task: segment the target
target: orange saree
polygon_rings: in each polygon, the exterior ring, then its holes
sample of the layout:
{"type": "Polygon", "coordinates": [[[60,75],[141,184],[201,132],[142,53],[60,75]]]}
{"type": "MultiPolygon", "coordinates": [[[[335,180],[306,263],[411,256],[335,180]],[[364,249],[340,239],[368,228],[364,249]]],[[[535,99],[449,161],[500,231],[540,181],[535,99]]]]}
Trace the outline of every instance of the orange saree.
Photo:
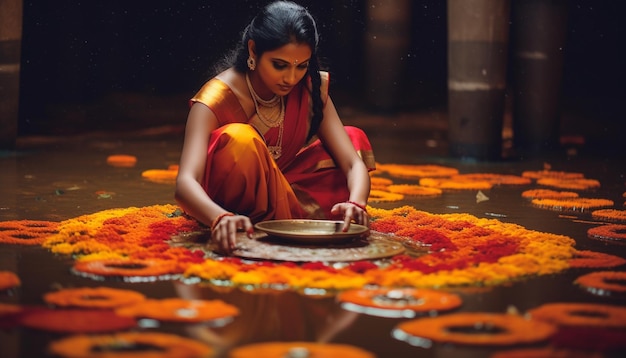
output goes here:
{"type": "MultiPolygon", "coordinates": [[[[212,79],[204,85],[190,101],[206,104],[217,117],[220,127],[211,133],[207,154],[206,169],[202,185],[208,195],[225,209],[249,216],[253,222],[274,219],[303,218],[334,219],[329,211],[335,203],[348,200],[349,196],[345,175],[335,164],[319,139],[308,145],[306,141],[310,115],[309,93],[303,84],[297,85],[286,98],[286,108],[281,156],[274,161],[267,149],[267,145],[277,145],[279,128],[271,128],[262,135],[250,122],[232,90],[224,83],[217,79],[212,79]]],[[[374,170],[374,159],[371,146],[365,133],[358,128],[346,126],[346,130],[359,154],[370,170],[374,170]]],[[[323,98],[327,98],[327,75],[323,73],[323,98]]]]}

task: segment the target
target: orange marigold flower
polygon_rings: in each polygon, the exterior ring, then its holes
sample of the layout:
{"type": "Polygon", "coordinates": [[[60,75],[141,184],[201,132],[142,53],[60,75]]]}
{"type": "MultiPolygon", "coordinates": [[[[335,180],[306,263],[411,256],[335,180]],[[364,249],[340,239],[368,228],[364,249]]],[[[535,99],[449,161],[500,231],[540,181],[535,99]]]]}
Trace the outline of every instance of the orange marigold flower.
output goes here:
{"type": "Polygon", "coordinates": [[[403,199],[404,199],[404,195],[396,193],[392,193],[387,191],[380,190],[376,190],[374,189],[375,190],[370,190],[368,201],[373,202],[386,202],[399,201],[403,199]]]}
{"type": "Polygon", "coordinates": [[[542,170],[540,171],[524,171],[522,174],[523,177],[534,179],[550,178],[561,179],[580,179],[584,178],[584,174],[576,172],[557,171],[547,170],[542,170]]]}
{"type": "Polygon", "coordinates": [[[160,299],[161,300],[151,299],[128,306],[120,307],[115,311],[118,315],[139,318],[150,318],[162,321],[185,322],[189,323],[206,321],[229,318],[239,314],[239,309],[220,300],[190,300],[178,298],[160,299]]]}
{"type": "Polygon", "coordinates": [[[393,176],[403,178],[409,178],[438,177],[445,177],[458,174],[458,169],[451,167],[429,164],[422,165],[400,164],[377,164],[377,169],[383,172],[386,172],[393,176]]]}
{"type": "Polygon", "coordinates": [[[121,259],[110,259],[106,260],[82,260],[75,262],[72,270],[76,273],[83,276],[100,278],[102,277],[141,278],[139,277],[159,279],[160,278],[170,278],[183,273],[184,269],[175,260],[163,260],[151,259],[143,260],[121,259]]]}
{"type": "Polygon", "coordinates": [[[607,224],[590,228],[586,231],[589,238],[600,240],[608,242],[621,243],[626,243],[626,225],[616,224],[607,224]]]}
{"type": "Polygon", "coordinates": [[[622,222],[626,222],[626,210],[606,209],[599,209],[601,210],[596,210],[591,213],[593,218],[596,219],[602,220],[622,222]]]}
{"type": "Polygon", "coordinates": [[[134,304],[140,302],[145,301],[146,297],[140,292],[130,290],[118,289],[107,287],[86,287],[82,288],[68,288],[53,292],[46,293],[43,298],[46,303],[58,306],[65,307],[99,308],[108,309],[134,304]]]}
{"type": "Polygon", "coordinates": [[[626,259],[614,255],[586,250],[576,250],[574,255],[569,261],[570,267],[583,268],[605,268],[621,266],[621,265],[626,264],[626,259]]]}
{"type": "Polygon", "coordinates": [[[106,335],[78,335],[66,337],[51,343],[49,349],[53,354],[63,357],[91,357],[95,358],[122,357],[149,358],[154,357],[177,357],[186,358],[209,357],[214,353],[212,348],[195,340],[172,334],[155,332],[125,332],[106,335]]]}
{"type": "Polygon", "coordinates": [[[25,220],[18,220],[14,221],[8,221],[0,222],[0,243],[24,245],[40,245],[50,236],[57,233],[57,230],[59,223],[47,221],[25,220]]]}
{"type": "Polygon", "coordinates": [[[65,333],[97,333],[118,331],[136,327],[136,321],[132,318],[122,317],[109,310],[59,309],[34,309],[26,312],[20,317],[20,323],[25,326],[31,328],[54,332],[65,333]]]}
{"type": "Polygon", "coordinates": [[[15,273],[8,271],[0,271],[0,291],[1,291],[20,286],[21,282],[19,278],[15,273]]]}
{"type": "Polygon", "coordinates": [[[533,319],[528,319],[518,315],[512,314],[482,313],[454,313],[435,317],[419,318],[399,324],[393,332],[393,336],[401,340],[409,340],[413,342],[421,342],[424,347],[430,347],[433,342],[448,343],[468,345],[482,345],[499,346],[536,343],[547,340],[550,336],[556,332],[556,327],[549,323],[533,319]]]}
{"type": "Polygon", "coordinates": [[[406,184],[398,184],[392,185],[387,186],[386,190],[392,193],[396,193],[411,196],[437,196],[442,194],[442,190],[437,188],[433,188],[416,185],[406,184]]]}
{"type": "Polygon", "coordinates": [[[337,296],[337,300],[343,304],[344,308],[366,313],[368,308],[373,308],[385,311],[401,311],[403,316],[408,318],[413,316],[417,313],[426,313],[430,314],[441,311],[446,311],[454,309],[458,307],[462,304],[462,300],[458,295],[441,291],[429,289],[403,288],[380,288],[376,289],[355,289],[342,292],[337,296]]]}
{"type": "Polygon", "coordinates": [[[569,199],[532,199],[531,203],[536,207],[559,211],[569,210],[570,211],[584,211],[597,208],[611,206],[615,204],[612,200],[604,199],[582,198],[573,198],[569,199]]]}
{"type": "Polygon", "coordinates": [[[234,349],[229,352],[229,358],[248,358],[265,357],[269,358],[292,357],[330,357],[353,358],[375,358],[373,354],[361,348],[345,344],[301,342],[268,342],[245,345],[234,349]]]}
{"type": "Polygon", "coordinates": [[[420,179],[419,184],[422,186],[438,188],[442,189],[463,190],[487,190],[491,189],[494,184],[487,180],[475,180],[455,179],[455,177],[450,178],[424,178],[420,179]]]}
{"type": "Polygon", "coordinates": [[[528,199],[559,199],[574,198],[578,198],[579,194],[575,192],[565,191],[558,191],[547,189],[530,189],[522,192],[521,196],[528,199]]]}
{"type": "Polygon", "coordinates": [[[618,306],[592,303],[560,303],[547,303],[528,311],[528,314],[534,319],[545,321],[561,326],[584,326],[603,327],[626,328],[626,308],[618,306]]]}
{"type": "Polygon", "coordinates": [[[582,178],[574,179],[550,178],[542,178],[537,180],[537,184],[549,186],[557,188],[575,190],[584,190],[601,187],[599,180],[582,178]]]}
{"type": "Polygon", "coordinates": [[[142,172],[142,177],[146,179],[157,183],[170,184],[174,183],[178,174],[178,166],[174,166],[167,169],[153,169],[147,170],[142,172]]]}
{"type": "Polygon", "coordinates": [[[577,278],[574,283],[594,294],[601,296],[606,296],[617,295],[626,293],[626,272],[616,271],[599,271],[583,275],[577,278]]]}
{"type": "Polygon", "coordinates": [[[449,177],[451,180],[460,181],[468,181],[472,182],[477,181],[485,181],[489,182],[494,185],[524,185],[532,183],[531,179],[514,175],[499,174],[493,173],[472,173],[470,174],[462,174],[449,177]]]}
{"type": "Polygon", "coordinates": [[[135,166],[138,158],[132,155],[121,154],[117,154],[115,155],[111,155],[107,157],[107,164],[108,164],[115,167],[133,167],[135,166]]]}

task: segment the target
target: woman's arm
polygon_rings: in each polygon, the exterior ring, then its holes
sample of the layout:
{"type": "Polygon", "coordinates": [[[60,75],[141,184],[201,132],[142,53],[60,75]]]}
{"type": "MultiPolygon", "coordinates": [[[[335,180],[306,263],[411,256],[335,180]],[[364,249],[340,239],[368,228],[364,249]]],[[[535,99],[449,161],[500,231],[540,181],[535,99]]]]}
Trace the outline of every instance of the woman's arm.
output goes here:
{"type": "Polygon", "coordinates": [[[218,121],[214,114],[205,104],[197,103],[192,105],[188,116],[178,175],[176,181],[175,199],[184,211],[202,223],[212,228],[211,238],[227,253],[235,247],[235,236],[238,229],[250,230],[253,226],[248,218],[243,216],[222,216],[229,213],[210,198],[200,184],[205,174],[206,168],[207,150],[211,132],[218,127],[218,121]]]}
{"type": "Polygon", "coordinates": [[[358,204],[344,203],[339,203],[334,206],[332,210],[333,213],[343,213],[345,223],[344,230],[348,229],[351,220],[364,225],[369,225],[369,219],[367,214],[363,209],[366,205],[370,190],[370,179],[367,168],[362,160],[357,153],[349,137],[346,132],[332,101],[329,97],[324,108],[324,118],[320,126],[318,133],[319,138],[329,151],[335,162],[345,175],[347,179],[347,183],[350,194],[348,201],[358,204]]]}

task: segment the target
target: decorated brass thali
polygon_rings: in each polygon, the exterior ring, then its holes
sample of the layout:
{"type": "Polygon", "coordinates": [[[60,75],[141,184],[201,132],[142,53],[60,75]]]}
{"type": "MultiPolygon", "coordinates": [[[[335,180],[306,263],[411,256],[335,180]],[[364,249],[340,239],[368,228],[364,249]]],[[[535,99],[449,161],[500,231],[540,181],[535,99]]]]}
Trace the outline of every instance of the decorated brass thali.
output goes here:
{"type": "Polygon", "coordinates": [[[342,232],[343,221],[319,220],[294,219],[288,220],[273,220],[260,222],[254,225],[256,229],[266,233],[270,236],[294,242],[305,243],[316,243],[325,244],[343,241],[363,236],[367,236],[369,232],[369,228],[365,226],[356,224],[351,224],[346,232],[342,232]]]}
{"type": "Polygon", "coordinates": [[[259,223],[255,225],[256,231],[251,239],[244,233],[239,233],[237,237],[237,246],[232,254],[241,258],[301,262],[313,262],[317,261],[330,262],[344,262],[364,260],[380,259],[403,253],[405,249],[401,243],[391,240],[389,235],[369,230],[366,226],[352,224],[347,232],[340,231],[344,222],[338,221],[312,220],[277,220],[259,223]]]}

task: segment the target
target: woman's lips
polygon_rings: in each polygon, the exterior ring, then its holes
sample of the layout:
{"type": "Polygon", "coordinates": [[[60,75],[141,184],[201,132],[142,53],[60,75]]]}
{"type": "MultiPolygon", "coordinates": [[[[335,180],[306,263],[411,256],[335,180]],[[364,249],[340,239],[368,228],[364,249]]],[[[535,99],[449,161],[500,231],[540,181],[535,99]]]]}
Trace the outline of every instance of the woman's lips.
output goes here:
{"type": "Polygon", "coordinates": [[[290,92],[293,87],[294,86],[290,86],[280,85],[278,86],[281,91],[286,92],[290,92]]]}

